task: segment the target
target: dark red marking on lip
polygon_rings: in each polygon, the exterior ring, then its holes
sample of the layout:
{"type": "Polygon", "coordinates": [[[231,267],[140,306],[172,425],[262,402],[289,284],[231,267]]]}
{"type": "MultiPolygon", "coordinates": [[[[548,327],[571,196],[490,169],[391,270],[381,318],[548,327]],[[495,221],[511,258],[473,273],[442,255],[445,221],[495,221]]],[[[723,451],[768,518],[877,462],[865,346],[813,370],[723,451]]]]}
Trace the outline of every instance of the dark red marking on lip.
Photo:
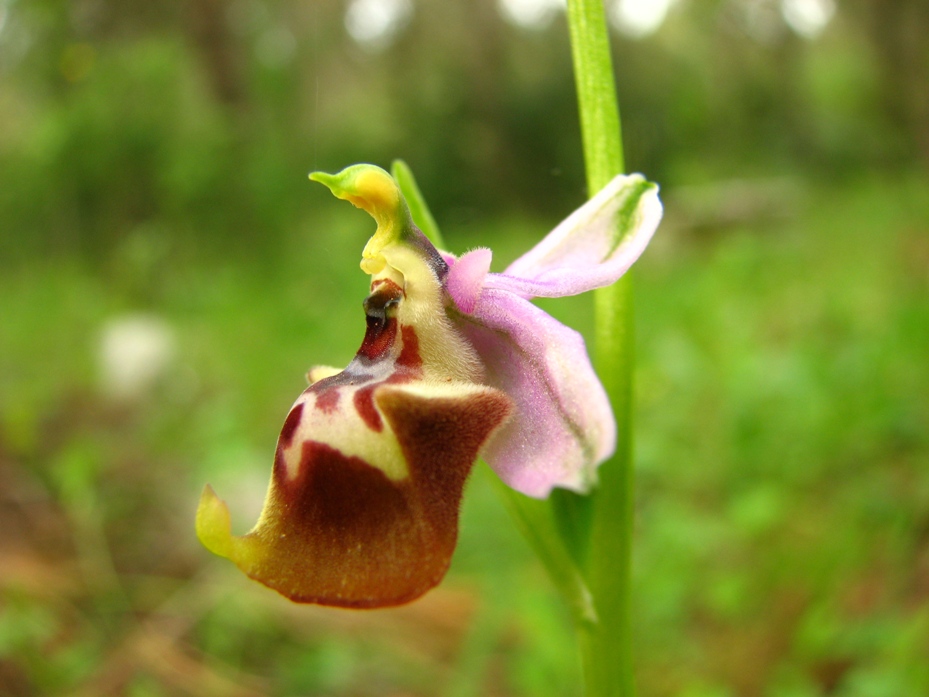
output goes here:
{"type": "Polygon", "coordinates": [[[404,295],[403,290],[398,284],[389,279],[380,279],[372,285],[371,292],[365,302],[366,309],[369,306],[382,308],[390,302],[400,300],[404,295]]]}
{"type": "Polygon", "coordinates": [[[286,464],[283,451],[284,447],[280,441],[279,441],[276,448],[272,472],[273,478],[282,481],[286,481],[286,464]]]}
{"type": "Polygon", "coordinates": [[[303,497],[293,503],[300,509],[297,513],[314,518],[314,524],[338,534],[355,527],[354,534],[374,538],[378,536],[382,527],[390,524],[398,515],[409,514],[399,487],[388,479],[384,473],[359,457],[346,456],[336,449],[323,443],[308,441],[303,446],[300,472],[303,480],[296,484],[304,490],[312,490],[313,497],[303,497]]]}
{"type": "Polygon", "coordinates": [[[437,530],[447,530],[453,537],[457,532],[458,504],[462,488],[481,447],[489,436],[507,417],[513,408],[507,395],[494,390],[476,394],[465,400],[454,398],[431,398],[412,395],[404,391],[392,390],[380,394],[378,403],[395,434],[409,467],[411,480],[416,482],[423,507],[423,514],[437,530]]]}
{"type": "Polygon", "coordinates": [[[396,385],[405,384],[414,381],[417,377],[414,373],[406,371],[398,371],[393,373],[386,379],[377,385],[396,385]]]}
{"type": "Polygon", "coordinates": [[[374,404],[373,393],[380,383],[367,386],[356,391],[353,399],[353,403],[356,410],[364,423],[371,429],[379,433],[383,431],[383,424],[380,416],[374,404]]]}
{"type": "Polygon", "coordinates": [[[337,410],[340,398],[340,389],[337,387],[331,387],[318,393],[315,402],[315,408],[327,414],[330,414],[337,410]]]}
{"type": "Polygon", "coordinates": [[[373,361],[380,359],[391,349],[396,337],[396,319],[392,317],[388,318],[373,317],[369,315],[367,319],[367,328],[364,340],[358,351],[358,355],[373,361]]]}
{"type": "Polygon", "coordinates": [[[396,362],[397,367],[421,371],[423,362],[420,354],[418,337],[414,327],[409,325],[404,325],[401,327],[402,347],[401,352],[396,362]]]}
{"type": "Polygon", "coordinates": [[[261,524],[242,539],[250,540],[259,556],[254,563],[242,567],[249,575],[295,601],[356,608],[386,607],[412,601],[440,582],[447,571],[457,539],[458,515],[462,489],[482,444],[512,409],[508,397],[492,390],[465,398],[423,398],[401,390],[388,390],[377,401],[394,431],[409,469],[409,476],[395,482],[362,458],[346,455],[329,445],[309,439],[301,444],[299,468],[290,480],[279,456],[261,524]]]}
{"type": "Polygon", "coordinates": [[[304,403],[300,402],[293,407],[289,413],[282,428],[279,438],[279,444],[286,448],[290,446],[296,429],[300,422],[303,410],[304,403]]]}
{"type": "Polygon", "coordinates": [[[259,536],[263,547],[273,549],[269,567],[255,568],[253,577],[297,602],[314,602],[345,607],[378,607],[411,601],[440,581],[447,567],[453,547],[445,549],[419,514],[415,488],[410,480],[395,482],[361,458],[346,455],[322,442],[308,441],[303,444],[298,476],[288,482],[282,472],[272,481],[272,515],[261,530],[249,534],[259,536]]]}

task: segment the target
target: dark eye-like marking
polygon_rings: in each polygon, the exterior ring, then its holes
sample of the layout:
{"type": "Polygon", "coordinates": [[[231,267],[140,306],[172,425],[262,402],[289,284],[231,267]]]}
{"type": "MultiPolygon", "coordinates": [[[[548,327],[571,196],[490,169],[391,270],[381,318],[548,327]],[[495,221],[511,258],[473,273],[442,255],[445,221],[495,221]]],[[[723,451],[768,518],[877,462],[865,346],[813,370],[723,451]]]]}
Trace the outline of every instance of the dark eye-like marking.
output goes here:
{"type": "Polygon", "coordinates": [[[397,333],[396,310],[403,297],[403,292],[399,285],[387,280],[379,284],[363,303],[367,326],[365,338],[358,353],[361,357],[373,361],[382,358],[389,350],[395,341],[397,333]]]}
{"type": "Polygon", "coordinates": [[[401,299],[392,297],[385,297],[385,294],[381,294],[376,292],[366,298],[363,303],[366,319],[368,331],[373,331],[378,332],[383,331],[389,317],[395,316],[397,307],[401,299]]]}

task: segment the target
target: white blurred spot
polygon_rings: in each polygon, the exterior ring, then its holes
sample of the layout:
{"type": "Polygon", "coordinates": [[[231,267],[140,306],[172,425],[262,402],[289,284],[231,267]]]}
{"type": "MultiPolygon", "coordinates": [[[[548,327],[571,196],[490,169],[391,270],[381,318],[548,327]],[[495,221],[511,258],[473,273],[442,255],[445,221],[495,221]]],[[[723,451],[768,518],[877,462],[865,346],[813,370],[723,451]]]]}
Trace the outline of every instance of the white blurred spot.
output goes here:
{"type": "Polygon", "coordinates": [[[362,46],[376,51],[385,49],[390,45],[398,32],[406,26],[413,13],[413,6],[411,0],[351,0],[344,18],[345,27],[351,37],[362,46]]]}
{"type": "Polygon", "coordinates": [[[834,16],[836,9],[834,0],[781,0],[781,12],[786,23],[798,34],[809,39],[814,39],[822,32],[834,16]]]}
{"type": "Polygon", "coordinates": [[[176,336],[172,328],[162,319],[154,315],[128,314],[108,320],[101,333],[99,354],[102,388],[108,396],[122,400],[132,400],[144,396],[166,372],[176,353],[176,336]]]}
{"type": "Polygon", "coordinates": [[[24,58],[34,43],[34,38],[29,26],[22,18],[22,10],[19,17],[14,11],[13,4],[10,0],[0,0],[0,43],[3,49],[3,60],[0,64],[0,73],[4,72],[24,58]]]}
{"type": "Polygon", "coordinates": [[[609,7],[609,17],[612,24],[622,33],[634,38],[643,38],[656,32],[663,23],[670,8],[675,4],[676,0],[614,0],[609,7]]]}
{"type": "Polygon", "coordinates": [[[549,26],[559,11],[563,11],[566,5],[566,0],[498,0],[498,9],[505,20],[519,27],[534,30],[542,30],[549,26]]]}

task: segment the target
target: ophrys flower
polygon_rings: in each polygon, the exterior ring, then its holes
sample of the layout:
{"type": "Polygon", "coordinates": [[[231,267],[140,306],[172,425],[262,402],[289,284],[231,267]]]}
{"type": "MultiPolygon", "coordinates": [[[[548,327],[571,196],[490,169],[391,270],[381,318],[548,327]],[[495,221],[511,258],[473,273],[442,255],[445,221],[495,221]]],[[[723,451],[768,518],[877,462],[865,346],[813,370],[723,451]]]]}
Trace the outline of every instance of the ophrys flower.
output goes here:
{"type": "Polygon", "coordinates": [[[438,583],[448,568],[457,537],[458,511],[465,480],[480,453],[508,485],[530,496],[543,497],[556,485],[584,492],[595,482],[595,468],[615,447],[615,424],[605,392],[593,372],[582,337],[530,303],[532,297],[556,297],[583,292],[616,281],[644,250],[662,214],[656,187],[637,175],[618,177],[501,274],[490,273],[491,250],[479,249],[459,257],[439,252],[413,224],[409,209],[394,179],[373,165],[355,165],[336,175],[317,173],[310,176],[372,215],[379,226],[363,251],[361,268],[371,276],[371,291],[364,303],[367,330],[359,352],[344,370],[317,368],[310,372],[311,383],[290,410],[280,436],[264,510],[254,529],[243,537],[231,536],[228,508],[207,486],[197,514],[198,537],[210,550],[235,562],[245,573],[296,601],[350,607],[379,607],[407,603],[438,583]]]}

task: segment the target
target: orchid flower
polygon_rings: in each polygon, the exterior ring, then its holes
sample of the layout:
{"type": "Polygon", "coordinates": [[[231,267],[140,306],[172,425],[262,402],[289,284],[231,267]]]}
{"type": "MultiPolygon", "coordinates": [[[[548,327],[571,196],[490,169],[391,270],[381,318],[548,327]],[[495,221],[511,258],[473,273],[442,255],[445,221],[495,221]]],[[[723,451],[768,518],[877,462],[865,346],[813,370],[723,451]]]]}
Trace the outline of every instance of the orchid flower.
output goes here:
{"type": "Polygon", "coordinates": [[[296,601],[362,609],[408,603],[439,583],[447,570],[456,543],[460,500],[466,480],[479,454],[514,490],[542,499],[556,486],[586,493],[595,482],[596,466],[612,454],[616,439],[615,423],[605,391],[593,371],[582,337],[532,304],[530,298],[573,295],[613,283],[643,252],[662,215],[656,187],[638,175],[619,176],[502,273],[490,273],[491,250],[478,249],[457,257],[437,250],[413,222],[399,186],[386,171],[371,165],[354,165],[335,175],[316,173],[309,176],[374,217],[378,228],[364,249],[360,268],[371,276],[370,294],[364,302],[367,328],[360,350],[344,370],[317,367],[309,372],[310,384],[292,407],[281,431],[264,509],[255,528],[244,536],[232,536],[228,508],[207,485],[197,513],[197,534],[208,550],[232,560],[248,575],[296,601]]]}

